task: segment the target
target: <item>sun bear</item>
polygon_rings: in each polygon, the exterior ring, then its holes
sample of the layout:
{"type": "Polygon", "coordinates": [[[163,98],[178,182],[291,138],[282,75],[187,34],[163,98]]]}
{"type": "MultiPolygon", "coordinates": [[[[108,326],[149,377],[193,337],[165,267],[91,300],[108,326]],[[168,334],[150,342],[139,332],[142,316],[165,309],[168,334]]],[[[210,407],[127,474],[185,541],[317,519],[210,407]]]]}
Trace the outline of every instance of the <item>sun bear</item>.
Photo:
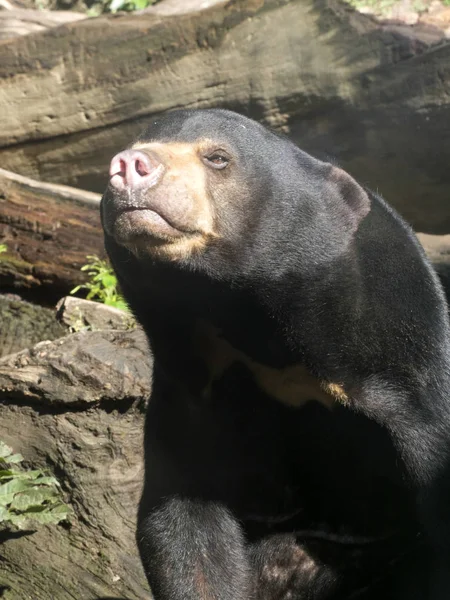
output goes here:
{"type": "Polygon", "coordinates": [[[314,159],[287,139],[245,117],[224,109],[174,111],[155,118],[135,142],[111,160],[109,183],[100,205],[106,248],[125,297],[147,335],[154,357],[153,387],[145,424],[145,480],[138,515],[137,543],[154,600],[380,600],[448,600],[450,596],[450,338],[447,306],[440,284],[412,230],[382,198],[360,185],[340,167],[314,159]]]}

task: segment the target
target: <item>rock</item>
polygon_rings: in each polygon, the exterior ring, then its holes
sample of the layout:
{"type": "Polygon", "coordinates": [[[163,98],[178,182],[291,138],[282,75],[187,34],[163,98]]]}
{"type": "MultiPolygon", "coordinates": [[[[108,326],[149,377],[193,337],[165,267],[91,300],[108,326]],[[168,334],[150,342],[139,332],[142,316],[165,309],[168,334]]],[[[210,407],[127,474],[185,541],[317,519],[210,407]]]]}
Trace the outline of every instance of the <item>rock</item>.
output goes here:
{"type": "Polygon", "coordinates": [[[49,406],[62,406],[87,407],[101,403],[105,404],[123,401],[130,404],[139,403],[150,394],[150,383],[151,363],[146,338],[140,328],[130,331],[92,332],[86,331],[67,336],[54,341],[41,342],[29,349],[7,356],[0,360],[0,400],[20,396],[29,403],[36,403],[49,406]]]}
{"type": "Polygon", "coordinates": [[[56,315],[58,320],[66,325],[73,331],[79,331],[80,329],[99,330],[128,330],[134,328],[136,324],[134,318],[131,314],[110,306],[105,305],[100,303],[82,299],[71,296],[67,296],[59,301],[56,307],[57,311],[56,315]]]}

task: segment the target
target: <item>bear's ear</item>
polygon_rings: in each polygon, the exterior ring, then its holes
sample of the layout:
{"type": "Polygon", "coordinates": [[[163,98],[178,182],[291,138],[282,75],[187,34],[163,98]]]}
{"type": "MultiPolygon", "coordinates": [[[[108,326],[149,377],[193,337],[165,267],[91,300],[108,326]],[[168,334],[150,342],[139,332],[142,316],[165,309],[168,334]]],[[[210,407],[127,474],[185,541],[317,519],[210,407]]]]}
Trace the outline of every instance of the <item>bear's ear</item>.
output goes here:
{"type": "Polygon", "coordinates": [[[326,196],[329,203],[329,207],[336,217],[344,220],[351,231],[355,231],[361,220],[370,212],[371,201],[366,191],[347,173],[343,170],[333,165],[328,165],[328,171],[325,184],[326,192],[326,196]]]}

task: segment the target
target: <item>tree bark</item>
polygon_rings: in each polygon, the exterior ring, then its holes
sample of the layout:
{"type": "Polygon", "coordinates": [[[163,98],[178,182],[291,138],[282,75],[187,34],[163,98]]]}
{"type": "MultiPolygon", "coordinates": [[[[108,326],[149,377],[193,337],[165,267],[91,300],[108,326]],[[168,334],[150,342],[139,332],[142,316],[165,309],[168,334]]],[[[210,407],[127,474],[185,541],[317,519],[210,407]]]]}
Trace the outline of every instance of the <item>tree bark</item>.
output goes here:
{"type": "Polygon", "coordinates": [[[54,304],[61,297],[67,295],[74,286],[86,280],[86,275],[80,271],[81,266],[87,263],[86,256],[90,254],[104,255],[103,236],[99,215],[100,195],[89,192],[54,184],[43,183],[0,169],[0,242],[6,244],[8,252],[0,254],[0,283],[2,290],[17,291],[26,296],[28,291],[33,292],[29,296],[54,304]]]}

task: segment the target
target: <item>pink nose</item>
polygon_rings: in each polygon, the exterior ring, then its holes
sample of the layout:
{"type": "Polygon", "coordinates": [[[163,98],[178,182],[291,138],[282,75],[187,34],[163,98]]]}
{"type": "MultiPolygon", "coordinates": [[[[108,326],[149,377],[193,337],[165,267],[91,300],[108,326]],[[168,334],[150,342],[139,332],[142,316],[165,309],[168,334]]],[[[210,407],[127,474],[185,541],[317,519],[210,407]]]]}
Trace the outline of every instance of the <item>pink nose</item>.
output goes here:
{"type": "Polygon", "coordinates": [[[113,186],[119,189],[127,187],[131,188],[150,187],[157,183],[163,171],[163,167],[161,163],[138,150],[126,150],[114,156],[110,164],[110,181],[113,186]]]}

